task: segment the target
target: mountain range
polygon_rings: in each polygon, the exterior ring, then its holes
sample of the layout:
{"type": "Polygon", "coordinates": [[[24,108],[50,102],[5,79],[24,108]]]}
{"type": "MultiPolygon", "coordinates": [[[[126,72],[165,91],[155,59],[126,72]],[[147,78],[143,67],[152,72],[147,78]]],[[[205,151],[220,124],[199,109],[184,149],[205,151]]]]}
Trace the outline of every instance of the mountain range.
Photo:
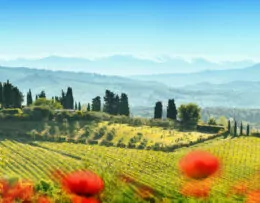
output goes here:
{"type": "Polygon", "coordinates": [[[226,61],[219,63],[214,62],[201,58],[195,58],[189,61],[185,59],[178,57],[171,57],[165,56],[154,58],[142,58],[131,55],[123,55],[118,54],[116,55],[106,56],[92,59],[84,58],[69,57],[51,56],[43,58],[35,59],[28,59],[0,60],[0,65],[4,66],[13,67],[29,67],[37,69],[55,70],[72,71],[77,71],[102,74],[109,75],[128,76],[133,75],[144,75],[144,77],[149,74],[156,74],[185,73],[197,72],[199,71],[221,69],[236,69],[241,68],[255,64],[255,62],[248,60],[236,61],[232,62],[230,61],[226,61]]]}

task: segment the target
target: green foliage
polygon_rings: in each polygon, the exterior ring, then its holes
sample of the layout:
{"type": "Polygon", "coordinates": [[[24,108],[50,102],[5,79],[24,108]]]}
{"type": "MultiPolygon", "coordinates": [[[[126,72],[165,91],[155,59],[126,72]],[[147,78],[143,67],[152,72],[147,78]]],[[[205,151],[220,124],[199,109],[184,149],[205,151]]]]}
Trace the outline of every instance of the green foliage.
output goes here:
{"type": "Polygon", "coordinates": [[[168,102],[167,111],[167,115],[166,117],[170,119],[175,120],[177,119],[177,112],[178,114],[176,107],[174,99],[169,99],[168,102]]]}
{"type": "Polygon", "coordinates": [[[21,114],[24,112],[20,109],[18,108],[11,109],[13,108],[8,108],[10,109],[5,109],[1,110],[2,113],[10,115],[21,114]]]}
{"type": "Polygon", "coordinates": [[[45,98],[40,98],[36,100],[33,104],[33,106],[41,106],[49,108],[53,110],[60,109],[62,109],[62,106],[60,102],[52,100],[49,100],[45,98]]]}
{"type": "Polygon", "coordinates": [[[215,118],[214,117],[210,117],[212,118],[209,118],[208,123],[208,125],[217,125],[217,122],[215,118]]]}
{"type": "Polygon", "coordinates": [[[154,109],[154,119],[162,119],[162,108],[163,110],[162,102],[159,101],[158,103],[157,101],[154,109]]]}
{"type": "Polygon", "coordinates": [[[224,130],[224,127],[222,126],[218,126],[204,125],[198,124],[197,127],[197,131],[202,132],[214,133],[218,133],[219,131],[224,130]]]}
{"type": "Polygon", "coordinates": [[[117,112],[121,115],[129,116],[130,115],[130,111],[129,107],[128,98],[127,94],[123,93],[122,93],[120,98],[119,105],[119,112],[117,112]]]}
{"type": "Polygon", "coordinates": [[[198,106],[198,105],[191,103],[187,104],[182,104],[178,109],[178,113],[179,117],[181,120],[183,124],[188,125],[193,125],[197,124],[200,118],[200,113],[201,109],[198,106]]]}
{"type": "Polygon", "coordinates": [[[92,111],[97,111],[97,112],[101,111],[101,98],[102,97],[98,96],[93,99],[92,100],[92,111]]]}

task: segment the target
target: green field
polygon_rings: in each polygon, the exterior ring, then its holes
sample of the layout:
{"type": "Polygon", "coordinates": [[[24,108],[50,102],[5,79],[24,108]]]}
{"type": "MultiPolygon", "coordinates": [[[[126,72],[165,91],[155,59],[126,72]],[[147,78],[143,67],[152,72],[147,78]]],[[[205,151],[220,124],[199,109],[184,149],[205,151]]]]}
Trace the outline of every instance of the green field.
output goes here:
{"type": "MultiPolygon", "coordinates": [[[[60,168],[69,171],[80,168],[88,168],[95,171],[104,177],[106,185],[104,202],[119,202],[113,198],[123,192],[119,189],[125,188],[116,180],[117,173],[123,173],[135,178],[141,183],[148,185],[158,191],[158,199],[167,198],[166,202],[175,202],[175,199],[181,186],[186,180],[180,174],[178,167],[178,162],[181,157],[189,151],[195,149],[205,149],[220,157],[222,161],[223,167],[220,177],[216,177],[214,181],[214,186],[211,193],[212,202],[229,202],[240,201],[236,196],[226,197],[233,185],[243,181],[247,181],[250,188],[258,188],[260,184],[255,175],[260,167],[260,139],[251,137],[242,137],[233,139],[228,138],[224,139],[220,138],[213,140],[188,148],[183,148],[171,153],[142,150],[117,148],[113,147],[93,146],[82,144],[43,142],[25,143],[12,140],[2,140],[0,144],[2,160],[2,166],[0,169],[1,176],[17,176],[30,179],[36,182],[42,179],[49,179],[49,171],[55,168],[60,168]]],[[[186,198],[185,202],[193,202],[193,199],[186,198]]]]}

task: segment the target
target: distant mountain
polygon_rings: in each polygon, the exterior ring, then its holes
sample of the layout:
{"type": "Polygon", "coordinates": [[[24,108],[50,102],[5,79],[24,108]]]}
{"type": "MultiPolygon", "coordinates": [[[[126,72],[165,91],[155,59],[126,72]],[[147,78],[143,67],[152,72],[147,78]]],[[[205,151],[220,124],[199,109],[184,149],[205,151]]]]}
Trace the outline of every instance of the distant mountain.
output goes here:
{"type": "MultiPolygon", "coordinates": [[[[182,74],[162,74],[146,75],[142,75],[131,77],[131,78],[140,80],[145,81],[157,81],[172,87],[183,87],[188,85],[192,85],[200,83],[222,84],[237,81],[245,81],[252,82],[260,81],[260,64],[256,64],[256,65],[245,68],[240,69],[220,70],[211,70],[194,73],[182,74]]],[[[207,87],[205,86],[205,88],[209,88],[207,87]]]]}
{"type": "MultiPolygon", "coordinates": [[[[232,62],[228,61],[225,61],[221,63],[217,63],[206,60],[202,58],[197,58],[190,61],[181,58],[175,57],[176,58],[166,57],[166,56],[154,59],[148,59],[140,58],[130,55],[111,55],[113,56],[102,57],[94,59],[78,58],[69,57],[51,56],[45,58],[35,59],[27,59],[5,60],[0,60],[0,65],[4,66],[13,67],[29,67],[37,69],[57,70],[72,71],[78,71],[111,75],[117,75],[124,76],[137,75],[160,74],[164,73],[168,75],[170,73],[185,73],[196,72],[205,70],[226,69],[242,68],[244,67],[253,65],[255,62],[248,60],[232,62]]],[[[152,76],[151,79],[155,79],[152,76]]]]}

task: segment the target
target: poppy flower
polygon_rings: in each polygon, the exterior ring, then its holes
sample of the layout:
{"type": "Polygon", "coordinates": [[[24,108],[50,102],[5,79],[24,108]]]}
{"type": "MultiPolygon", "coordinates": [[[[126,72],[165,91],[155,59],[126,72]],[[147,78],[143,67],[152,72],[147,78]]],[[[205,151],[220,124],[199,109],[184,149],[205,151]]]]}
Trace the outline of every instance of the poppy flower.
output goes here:
{"type": "Polygon", "coordinates": [[[90,171],[76,171],[65,175],[62,180],[62,185],[67,192],[80,196],[89,197],[99,193],[100,192],[104,189],[104,183],[102,179],[97,175],[94,173],[90,171]]]}
{"type": "Polygon", "coordinates": [[[239,183],[233,186],[230,193],[236,195],[243,196],[247,194],[249,189],[248,186],[248,184],[242,182],[240,183],[239,183]]]}
{"type": "Polygon", "coordinates": [[[206,178],[213,174],[217,172],[220,167],[220,162],[218,158],[207,152],[203,151],[193,151],[188,154],[181,159],[179,163],[180,170],[187,176],[191,178],[198,179],[206,178]]]}
{"type": "Polygon", "coordinates": [[[207,198],[209,195],[211,189],[211,185],[209,181],[192,181],[194,182],[189,182],[185,184],[184,185],[181,190],[181,192],[184,196],[198,198],[207,198]]]}
{"type": "Polygon", "coordinates": [[[78,196],[74,196],[72,199],[72,203],[100,203],[96,198],[90,197],[89,198],[78,196]]]}
{"type": "Polygon", "coordinates": [[[51,203],[50,199],[48,197],[44,196],[39,196],[37,199],[37,203],[51,203]]]}
{"type": "Polygon", "coordinates": [[[260,201],[260,191],[258,190],[259,191],[254,191],[249,193],[246,200],[246,203],[259,203],[260,201]]]}

